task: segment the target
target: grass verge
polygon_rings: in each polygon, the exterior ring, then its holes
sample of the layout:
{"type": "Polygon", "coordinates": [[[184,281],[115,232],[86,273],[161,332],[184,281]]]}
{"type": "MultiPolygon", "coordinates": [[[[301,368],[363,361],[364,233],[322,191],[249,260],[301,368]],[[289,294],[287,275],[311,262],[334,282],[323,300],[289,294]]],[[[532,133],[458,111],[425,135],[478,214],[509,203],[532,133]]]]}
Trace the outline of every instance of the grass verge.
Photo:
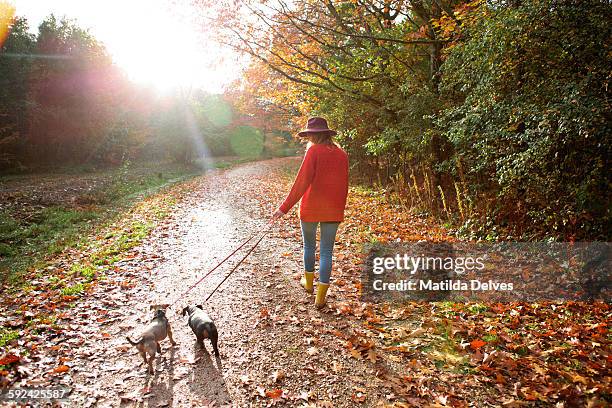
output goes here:
{"type": "MultiPolygon", "coordinates": [[[[104,173],[104,182],[97,183],[95,188],[87,189],[82,193],[68,197],[56,194],[55,199],[47,205],[30,204],[27,200],[24,204],[4,207],[0,212],[0,281],[12,286],[21,284],[25,273],[32,269],[37,269],[43,266],[46,258],[60,253],[67,248],[82,245],[83,238],[102,225],[110,223],[133,203],[169,185],[186,180],[200,173],[197,168],[184,166],[139,168],[133,171],[129,166],[125,166],[110,174],[104,173]]],[[[112,257],[113,251],[117,253],[130,243],[126,240],[134,240],[134,235],[118,243],[108,254],[101,254],[94,263],[104,262],[102,258],[112,257]]],[[[134,234],[138,235],[147,234],[149,226],[134,226],[134,234]]],[[[68,190],[72,187],[68,179],[63,189],[68,190]]]]}

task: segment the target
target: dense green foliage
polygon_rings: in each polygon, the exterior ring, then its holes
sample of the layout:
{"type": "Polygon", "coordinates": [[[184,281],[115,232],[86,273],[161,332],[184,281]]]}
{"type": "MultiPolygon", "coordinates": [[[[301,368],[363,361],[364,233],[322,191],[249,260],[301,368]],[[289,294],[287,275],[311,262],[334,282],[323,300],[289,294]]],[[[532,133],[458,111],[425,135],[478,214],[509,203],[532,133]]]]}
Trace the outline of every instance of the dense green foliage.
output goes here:
{"type": "Polygon", "coordinates": [[[442,88],[451,105],[439,115],[438,128],[452,142],[455,152],[453,160],[462,162],[467,170],[465,175],[474,195],[484,191],[489,198],[495,194],[496,205],[488,210],[499,222],[520,221],[555,235],[561,233],[603,238],[610,229],[610,160],[612,153],[609,93],[611,20],[612,14],[608,2],[533,1],[524,3],[520,7],[481,11],[483,15],[465,29],[466,40],[452,48],[444,65],[442,88]]]}
{"type": "Polygon", "coordinates": [[[234,152],[235,152],[242,157],[259,157],[263,151],[264,145],[263,133],[251,127],[245,126],[235,128],[230,137],[230,143],[234,152]]]}
{"type": "Polygon", "coordinates": [[[8,37],[2,49],[2,57],[0,57],[0,152],[0,164],[6,164],[21,154],[24,149],[25,139],[19,135],[28,127],[27,113],[28,107],[27,98],[29,85],[28,80],[28,75],[31,69],[31,59],[22,57],[21,54],[30,54],[34,52],[35,38],[28,31],[27,21],[22,18],[16,18],[12,26],[11,33],[8,37]]]}
{"type": "Polygon", "coordinates": [[[29,33],[27,22],[21,18],[16,19],[0,55],[2,77],[9,79],[4,87],[1,106],[5,112],[2,129],[3,159],[7,161],[28,155],[30,161],[43,162],[47,160],[63,161],[86,154],[92,154],[91,139],[99,140],[104,138],[103,130],[112,124],[117,108],[111,101],[121,81],[103,47],[86,31],[66,20],[59,20],[52,16],[41,23],[37,37],[29,33]]]}

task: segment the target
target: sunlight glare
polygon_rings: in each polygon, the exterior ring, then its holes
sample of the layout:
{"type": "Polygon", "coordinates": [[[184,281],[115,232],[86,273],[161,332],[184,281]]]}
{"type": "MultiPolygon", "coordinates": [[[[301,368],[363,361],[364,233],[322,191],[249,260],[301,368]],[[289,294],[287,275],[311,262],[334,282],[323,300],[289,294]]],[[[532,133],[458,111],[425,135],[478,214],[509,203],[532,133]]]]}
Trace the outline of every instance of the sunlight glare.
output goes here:
{"type": "Polygon", "coordinates": [[[134,81],[149,85],[163,91],[176,88],[197,87],[212,93],[221,92],[225,86],[239,75],[239,66],[233,53],[217,44],[200,31],[196,18],[191,17],[196,14],[189,4],[176,1],[162,0],[133,0],[129,1],[109,0],[104,1],[58,0],[49,1],[25,0],[17,3],[17,15],[23,15],[28,18],[33,29],[49,14],[76,19],[78,24],[89,29],[94,36],[106,45],[114,60],[127,74],[134,81]]]}
{"type": "Polygon", "coordinates": [[[9,32],[9,27],[13,20],[15,13],[15,8],[13,4],[6,1],[0,0],[0,46],[1,48],[9,32]]]}

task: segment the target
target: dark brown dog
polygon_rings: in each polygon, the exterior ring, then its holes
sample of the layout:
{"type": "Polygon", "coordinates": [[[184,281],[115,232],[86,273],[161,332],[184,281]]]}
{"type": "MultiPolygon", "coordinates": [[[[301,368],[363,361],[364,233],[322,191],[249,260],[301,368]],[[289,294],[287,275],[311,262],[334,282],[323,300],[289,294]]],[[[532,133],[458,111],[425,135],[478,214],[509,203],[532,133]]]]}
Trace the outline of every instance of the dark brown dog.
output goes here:
{"type": "Polygon", "coordinates": [[[135,342],[128,337],[126,337],[129,343],[136,347],[144,360],[145,364],[148,364],[148,369],[150,373],[154,373],[153,366],[153,361],[157,352],[161,353],[161,348],[159,342],[168,337],[173,347],[176,343],[173,339],[171,329],[164,309],[157,306],[151,306],[150,309],[155,309],[153,318],[144,330],[139,341],[135,342]],[[147,354],[149,355],[149,359],[147,361],[147,354]]]}
{"type": "Polygon", "coordinates": [[[187,313],[189,317],[188,323],[195,335],[199,344],[204,348],[203,340],[208,338],[211,342],[215,355],[219,357],[218,345],[217,347],[218,339],[218,334],[217,329],[214,323],[207,313],[203,309],[201,305],[195,305],[197,306],[190,305],[183,309],[182,314],[184,317],[187,313]]]}

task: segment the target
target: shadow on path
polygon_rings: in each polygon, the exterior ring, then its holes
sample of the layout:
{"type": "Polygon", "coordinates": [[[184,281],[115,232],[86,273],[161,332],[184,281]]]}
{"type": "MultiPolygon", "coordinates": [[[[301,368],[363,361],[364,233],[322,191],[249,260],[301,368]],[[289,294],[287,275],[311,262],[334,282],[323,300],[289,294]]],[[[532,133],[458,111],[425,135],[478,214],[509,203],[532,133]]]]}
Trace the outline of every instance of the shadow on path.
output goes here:
{"type": "Polygon", "coordinates": [[[201,398],[209,404],[213,402],[219,405],[227,404],[231,400],[223,374],[223,368],[221,358],[216,356],[214,362],[207,350],[203,348],[195,341],[193,347],[194,356],[196,356],[196,362],[193,366],[189,380],[189,387],[192,393],[201,398]]]}

